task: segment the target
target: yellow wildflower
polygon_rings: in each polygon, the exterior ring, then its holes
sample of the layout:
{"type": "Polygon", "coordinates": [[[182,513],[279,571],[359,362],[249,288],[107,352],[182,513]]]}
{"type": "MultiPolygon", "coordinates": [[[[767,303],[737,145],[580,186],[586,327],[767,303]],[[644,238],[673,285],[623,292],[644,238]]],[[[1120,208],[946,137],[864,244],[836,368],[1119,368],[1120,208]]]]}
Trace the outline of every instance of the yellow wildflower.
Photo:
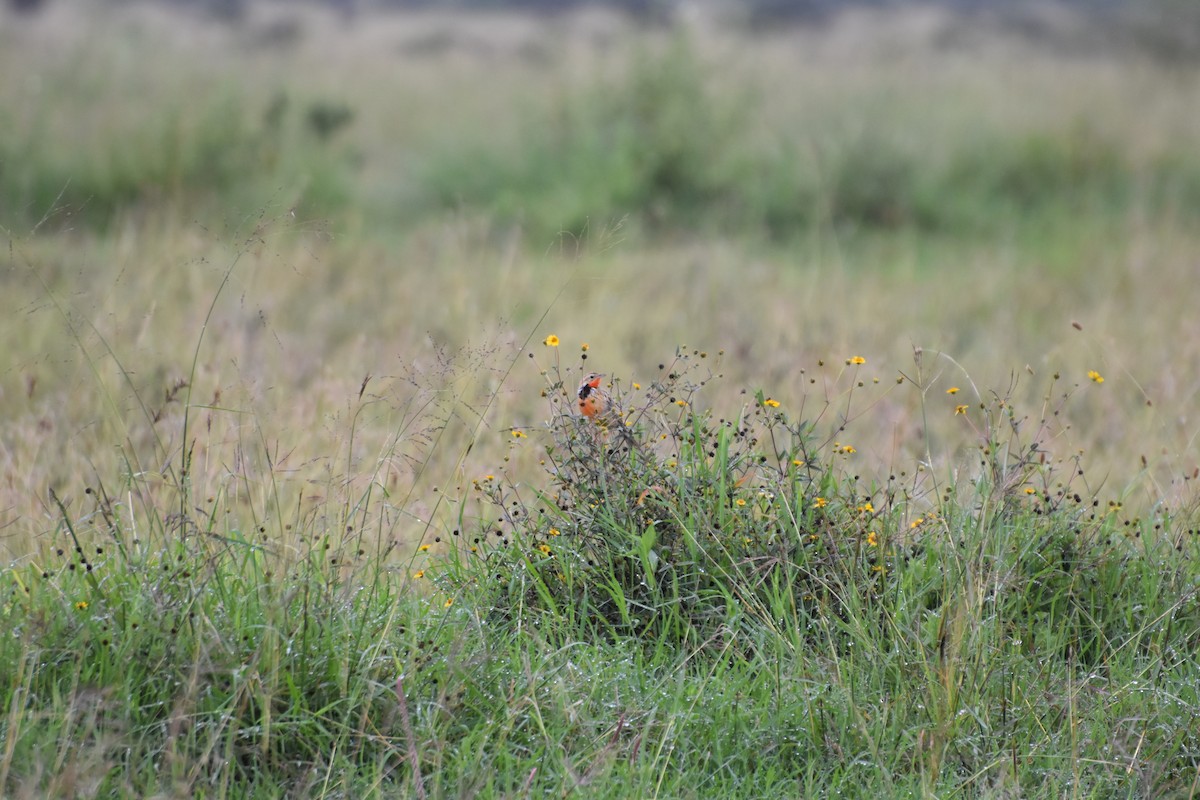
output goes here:
{"type": "Polygon", "coordinates": [[[817,508],[822,508],[827,505],[827,501],[825,498],[817,496],[814,501],[814,506],[817,508]]]}
{"type": "Polygon", "coordinates": [[[1104,379],[1102,375],[1094,370],[1088,370],[1087,377],[1094,382],[1098,384],[1103,383],[1104,379]]]}
{"type": "Polygon", "coordinates": [[[960,390],[958,386],[953,386],[946,390],[946,394],[952,395],[957,394],[960,390]]]}
{"type": "Polygon", "coordinates": [[[90,604],[86,601],[80,601],[75,604],[75,608],[80,611],[86,611],[90,604]]]}
{"type": "Polygon", "coordinates": [[[866,359],[861,356],[854,356],[848,360],[847,364],[857,365],[861,365],[866,363],[866,359]]]}
{"type": "Polygon", "coordinates": [[[956,405],[954,413],[956,415],[965,415],[968,409],[968,405],[956,405]]]}
{"type": "Polygon", "coordinates": [[[559,337],[553,334],[550,334],[544,339],[543,344],[550,347],[555,347],[559,346],[560,342],[559,337]]]}
{"type": "Polygon", "coordinates": [[[775,408],[781,407],[779,401],[775,400],[771,398],[768,398],[763,401],[763,405],[768,407],[775,408]]]}

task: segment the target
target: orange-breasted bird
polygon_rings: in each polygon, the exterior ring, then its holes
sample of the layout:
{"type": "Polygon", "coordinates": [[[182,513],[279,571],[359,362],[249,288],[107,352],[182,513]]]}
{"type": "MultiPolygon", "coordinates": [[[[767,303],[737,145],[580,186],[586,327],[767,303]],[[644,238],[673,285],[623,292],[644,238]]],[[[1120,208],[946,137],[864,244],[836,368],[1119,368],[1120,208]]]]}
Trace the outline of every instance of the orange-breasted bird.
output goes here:
{"type": "Polygon", "coordinates": [[[614,428],[623,441],[632,446],[636,444],[633,434],[627,427],[624,420],[617,410],[611,396],[602,385],[603,373],[589,373],[580,382],[577,392],[577,406],[581,415],[594,421],[605,433],[614,428]]]}
{"type": "Polygon", "coordinates": [[[577,404],[580,412],[583,416],[593,419],[603,416],[611,407],[611,399],[601,385],[604,375],[599,373],[590,373],[583,378],[579,385],[577,393],[577,404]]]}

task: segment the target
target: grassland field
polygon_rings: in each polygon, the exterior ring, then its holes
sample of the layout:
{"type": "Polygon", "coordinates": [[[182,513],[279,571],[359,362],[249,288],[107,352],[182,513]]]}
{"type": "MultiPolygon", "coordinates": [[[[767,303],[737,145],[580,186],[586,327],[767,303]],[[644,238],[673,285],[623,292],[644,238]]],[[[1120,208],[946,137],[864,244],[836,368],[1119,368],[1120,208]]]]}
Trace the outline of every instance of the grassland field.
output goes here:
{"type": "Polygon", "coordinates": [[[595,9],[543,18],[512,13],[370,12],[348,21],[311,7],[263,2],[236,25],[156,4],[58,2],[32,17],[0,13],[0,630],[0,795],[15,797],[867,797],[1194,797],[1200,787],[1200,518],[1200,417],[1200,61],[1128,49],[1068,49],[926,7],[847,13],[823,26],[752,32],[700,18],[650,27],[595,9]],[[587,371],[606,372],[639,442],[623,452],[608,432],[581,428],[567,396],[587,371]]]}

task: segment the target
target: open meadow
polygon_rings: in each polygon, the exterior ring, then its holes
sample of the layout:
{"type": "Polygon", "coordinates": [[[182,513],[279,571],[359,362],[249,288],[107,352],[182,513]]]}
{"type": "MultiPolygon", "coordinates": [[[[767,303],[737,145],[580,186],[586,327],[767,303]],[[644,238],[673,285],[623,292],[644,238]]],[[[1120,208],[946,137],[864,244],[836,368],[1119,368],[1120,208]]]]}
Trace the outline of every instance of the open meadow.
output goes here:
{"type": "Polygon", "coordinates": [[[1,797],[749,797],[1128,798],[1200,796],[1200,55],[1100,34],[1060,8],[1028,26],[926,6],[847,11],[816,25],[756,27],[703,11],[653,23],[593,7],[560,14],[366,9],[345,17],[315,6],[262,2],[234,21],[163,3],[58,0],[34,15],[0,9],[0,775],[1,797]],[[575,388],[592,371],[617,410],[604,419],[579,416],[575,388]]]}

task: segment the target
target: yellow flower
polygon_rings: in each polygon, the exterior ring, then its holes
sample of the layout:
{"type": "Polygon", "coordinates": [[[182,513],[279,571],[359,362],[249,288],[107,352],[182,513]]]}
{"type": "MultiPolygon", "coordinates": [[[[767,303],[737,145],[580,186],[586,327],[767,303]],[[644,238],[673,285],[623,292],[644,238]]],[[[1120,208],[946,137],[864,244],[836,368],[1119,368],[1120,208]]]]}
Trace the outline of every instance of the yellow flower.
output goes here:
{"type": "Polygon", "coordinates": [[[544,339],[543,344],[550,347],[555,347],[559,346],[560,341],[558,336],[551,334],[544,339]]]}
{"type": "Polygon", "coordinates": [[[425,574],[425,570],[419,570],[413,574],[413,579],[419,579],[423,578],[425,574]]]}
{"type": "Polygon", "coordinates": [[[867,544],[872,547],[878,546],[878,541],[876,532],[870,531],[867,536],[867,544]]]}
{"type": "Polygon", "coordinates": [[[781,407],[779,401],[775,400],[771,398],[768,398],[763,401],[763,405],[768,407],[775,408],[781,407]]]}
{"type": "Polygon", "coordinates": [[[679,399],[675,401],[675,404],[680,407],[686,407],[687,405],[687,401],[683,399],[679,399]]]}
{"type": "Polygon", "coordinates": [[[548,545],[543,543],[536,548],[545,555],[550,555],[551,549],[548,545]]]}
{"type": "Polygon", "coordinates": [[[423,544],[418,548],[420,552],[425,552],[429,550],[431,546],[430,544],[423,544]]]}
{"type": "Polygon", "coordinates": [[[827,500],[822,497],[816,497],[814,501],[814,506],[817,508],[824,508],[827,504],[827,500]]]}
{"type": "Polygon", "coordinates": [[[735,500],[735,504],[740,507],[744,507],[746,504],[746,500],[742,498],[739,498],[735,500]]]}
{"type": "Polygon", "coordinates": [[[855,356],[850,358],[847,363],[854,365],[861,365],[866,363],[866,359],[861,356],[855,356]]]}
{"type": "Polygon", "coordinates": [[[843,445],[840,447],[840,451],[844,454],[852,454],[857,452],[855,448],[851,445],[843,445]]]}
{"type": "Polygon", "coordinates": [[[589,349],[589,344],[587,343],[582,343],[581,346],[581,351],[586,353],[589,349]]]}
{"type": "Polygon", "coordinates": [[[958,386],[953,386],[946,390],[946,393],[952,395],[956,394],[960,391],[958,386]]]}
{"type": "Polygon", "coordinates": [[[550,528],[548,532],[550,536],[558,536],[562,533],[556,528],[550,528]]]}
{"type": "Polygon", "coordinates": [[[444,604],[444,608],[450,608],[454,601],[453,598],[447,598],[447,599],[444,604]]]}
{"type": "Polygon", "coordinates": [[[914,529],[921,525],[925,521],[923,517],[919,517],[910,524],[910,529],[914,529]]]}
{"type": "Polygon", "coordinates": [[[1094,382],[1098,384],[1103,383],[1104,379],[1102,375],[1094,370],[1088,370],[1087,377],[1094,382]]]}
{"type": "Polygon", "coordinates": [[[86,611],[90,604],[86,601],[80,601],[75,604],[75,608],[80,611],[86,611]]]}
{"type": "Polygon", "coordinates": [[[797,458],[792,460],[793,466],[798,467],[803,467],[806,463],[802,460],[797,458]]]}
{"type": "Polygon", "coordinates": [[[1032,487],[1025,487],[1024,492],[1028,495],[1032,495],[1036,493],[1036,489],[1032,487]]]}
{"type": "Polygon", "coordinates": [[[874,511],[873,505],[868,501],[858,507],[857,510],[862,513],[873,513],[874,511]]]}
{"type": "Polygon", "coordinates": [[[968,405],[956,405],[954,413],[956,415],[963,414],[964,416],[968,409],[968,405]]]}
{"type": "Polygon", "coordinates": [[[510,432],[513,438],[526,438],[527,434],[519,429],[514,429],[510,432]]]}
{"type": "Polygon", "coordinates": [[[641,385],[637,382],[633,382],[631,387],[635,390],[639,390],[641,389],[641,385]]]}

